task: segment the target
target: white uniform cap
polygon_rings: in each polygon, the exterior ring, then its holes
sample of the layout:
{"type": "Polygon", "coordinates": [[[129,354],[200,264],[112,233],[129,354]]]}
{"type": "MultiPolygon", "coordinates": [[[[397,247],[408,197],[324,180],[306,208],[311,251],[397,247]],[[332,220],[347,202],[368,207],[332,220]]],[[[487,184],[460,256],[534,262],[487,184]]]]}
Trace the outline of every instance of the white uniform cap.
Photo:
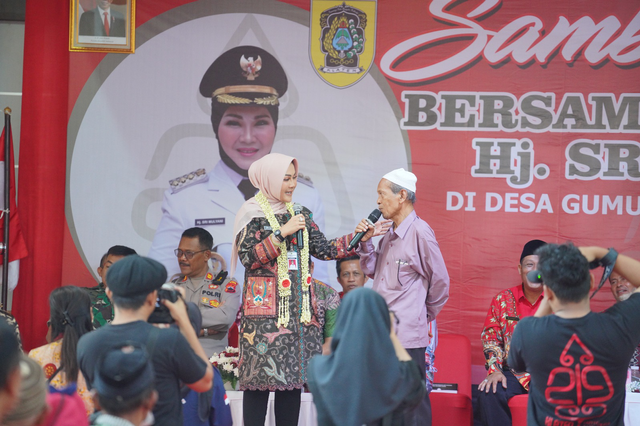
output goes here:
{"type": "Polygon", "coordinates": [[[389,180],[389,181],[402,187],[403,188],[415,193],[416,189],[416,185],[417,179],[416,175],[411,172],[407,171],[403,168],[401,168],[392,171],[384,175],[383,178],[389,180]]]}

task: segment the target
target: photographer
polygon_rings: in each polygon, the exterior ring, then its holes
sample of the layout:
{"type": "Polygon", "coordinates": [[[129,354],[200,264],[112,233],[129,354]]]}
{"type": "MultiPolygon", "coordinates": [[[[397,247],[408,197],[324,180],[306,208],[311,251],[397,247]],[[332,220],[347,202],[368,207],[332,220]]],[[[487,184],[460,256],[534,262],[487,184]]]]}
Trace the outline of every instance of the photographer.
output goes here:
{"type": "Polygon", "coordinates": [[[115,315],[112,323],[82,337],[78,344],[78,359],[81,370],[89,386],[93,385],[96,363],[100,356],[110,349],[128,342],[140,343],[145,346],[153,364],[159,398],[153,410],[156,425],[173,425],[182,424],[182,416],[180,390],[180,381],[197,392],[205,392],[212,387],[213,370],[191,324],[182,298],[177,298],[175,303],[163,298],[160,302],[165,306],[179,329],[155,327],[147,322],[156,307],[158,292],[167,278],[165,269],[159,262],[132,254],[113,265],[110,269],[107,276],[109,284],[107,295],[113,303],[115,315]]]}
{"type": "Polygon", "coordinates": [[[640,339],[640,294],[640,289],[636,289],[629,299],[618,303],[601,313],[591,312],[589,292],[596,287],[594,276],[589,267],[605,266],[605,277],[611,269],[628,278],[633,287],[640,288],[640,262],[626,256],[617,254],[615,250],[596,247],[576,247],[568,243],[563,245],[549,244],[534,252],[539,256],[538,268],[527,275],[529,281],[542,283],[544,287],[544,298],[534,317],[523,318],[515,329],[508,358],[508,365],[519,371],[527,371],[531,374],[527,424],[545,425],[550,424],[575,424],[622,425],[625,401],[625,382],[629,360],[640,339]]]}

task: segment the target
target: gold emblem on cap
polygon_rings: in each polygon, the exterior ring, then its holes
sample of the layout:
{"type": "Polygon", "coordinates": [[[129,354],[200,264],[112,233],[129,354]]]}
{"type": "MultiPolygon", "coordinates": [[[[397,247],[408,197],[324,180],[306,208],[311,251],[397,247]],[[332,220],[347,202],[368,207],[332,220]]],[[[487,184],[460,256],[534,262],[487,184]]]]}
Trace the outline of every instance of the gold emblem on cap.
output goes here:
{"type": "Polygon", "coordinates": [[[259,55],[255,61],[252,56],[247,60],[243,54],[240,60],[240,65],[243,71],[243,76],[247,77],[247,80],[251,81],[255,80],[255,78],[259,76],[262,65],[262,61],[259,55]]]}
{"type": "Polygon", "coordinates": [[[211,96],[219,102],[226,104],[244,104],[244,105],[253,103],[259,105],[279,105],[278,92],[273,88],[268,86],[254,85],[237,85],[235,86],[227,86],[216,89],[211,96]],[[243,97],[232,95],[234,93],[263,93],[269,96],[251,99],[243,97]]]}

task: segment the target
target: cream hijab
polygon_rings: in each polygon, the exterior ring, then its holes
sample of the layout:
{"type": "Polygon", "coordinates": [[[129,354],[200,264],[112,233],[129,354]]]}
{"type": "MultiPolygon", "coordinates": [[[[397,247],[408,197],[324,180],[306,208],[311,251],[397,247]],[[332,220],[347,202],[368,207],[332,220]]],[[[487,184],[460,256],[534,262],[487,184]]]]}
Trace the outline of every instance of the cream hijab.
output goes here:
{"type": "MultiPolygon", "coordinates": [[[[287,213],[286,205],[279,199],[282,187],[282,183],[287,170],[290,164],[293,163],[296,175],[298,171],[298,163],[296,159],[292,157],[277,153],[270,153],[252,164],[247,172],[251,183],[261,191],[267,198],[275,214],[287,213]]],[[[234,276],[236,266],[238,259],[238,248],[235,243],[235,239],[238,235],[253,218],[258,217],[266,217],[254,196],[243,204],[237,213],[234,224],[234,243],[231,256],[230,275],[234,276]]]]}

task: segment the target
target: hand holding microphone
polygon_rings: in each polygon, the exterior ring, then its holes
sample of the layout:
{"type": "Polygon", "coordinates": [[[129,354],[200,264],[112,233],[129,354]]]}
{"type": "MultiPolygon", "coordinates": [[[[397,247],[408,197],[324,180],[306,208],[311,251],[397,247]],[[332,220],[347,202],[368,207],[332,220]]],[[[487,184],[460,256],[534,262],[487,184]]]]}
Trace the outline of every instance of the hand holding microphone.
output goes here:
{"type": "MultiPolygon", "coordinates": [[[[304,248],[304,238],[303,229],[299,229],[296,233],[297,246],[300,250],[304,248]]],[[[303,206],[298,203],[293,204],[293,209],[296,216],[301,215],[302,213],[302,207],[303,206]]]]}
{"type": "Polygon", "coordinates": [[[348,247],[348,251],[350,251],[361,241],[366,241],[370,239],[374,234],[374,226],[375,222],[377,222],[381,215],[380,210],[376,209],[369,215],[368,219],[363,219],[357,226],[355,230],[356,234],[350,242],[348,247]]]}

